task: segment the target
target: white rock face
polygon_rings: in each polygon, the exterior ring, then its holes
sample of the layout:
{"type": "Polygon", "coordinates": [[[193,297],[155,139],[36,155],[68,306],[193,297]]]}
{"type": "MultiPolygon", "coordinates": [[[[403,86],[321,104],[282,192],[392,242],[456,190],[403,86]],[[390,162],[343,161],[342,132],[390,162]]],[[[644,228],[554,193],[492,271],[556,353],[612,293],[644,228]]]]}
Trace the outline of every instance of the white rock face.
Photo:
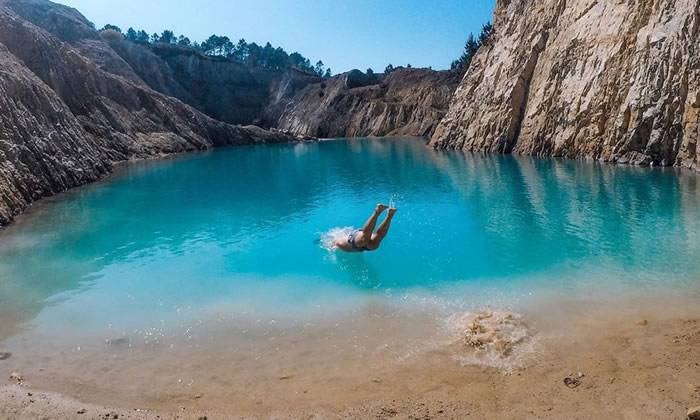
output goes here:
{"type": "Polygon", "coordinates": [[[447,115],[441,122],[431,140],[431,145],[436,148],[596,159],[609,162],[655,165],[675,165],[700,170],[697,142],[700,137],[700,4],[699,0],[498,0],[494,18],[496,33],[489,43],[480,50],[456,92],[447,115]]]}

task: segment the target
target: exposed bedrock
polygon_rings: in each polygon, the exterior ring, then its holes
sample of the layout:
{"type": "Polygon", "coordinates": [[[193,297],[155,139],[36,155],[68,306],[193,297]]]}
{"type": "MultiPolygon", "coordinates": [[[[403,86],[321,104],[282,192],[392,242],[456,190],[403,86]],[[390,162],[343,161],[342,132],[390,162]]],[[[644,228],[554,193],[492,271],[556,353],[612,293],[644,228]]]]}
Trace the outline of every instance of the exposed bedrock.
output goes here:
{"type": "Polygon", "coordinates": [[[137,75],[150,87],[167,95],[175,97],[189,104],[215,119],[236,124],[270,125],[264,119],[265,109],[278,98],[284,96],[291,96],[308,84],[322,81],[320,77],[292,69],[284,72],[278,72],[251,68],[225,58],[207,56],[195,50],[166,44],[148,46],[130,42],[106,32],[103,36],[123,60],[127,62],[137,75]]]}
{"type": "Polygon", "coordinates": [[[476,56],[470,69],[456,91],[447,114],[432,137],[431,145],[436,148],[596,159],[601,161],[649,165],[674,165],[696,169],[700,168],[697,147],[700,116],[700,54],[699,47],[700,3],[696,0],[642,0],[636,1],[566,0],[499,0],[494,14],[495,36],[476,56]]]}
{"type": "Polygon", "coordinates": [[[449,100],[459,81],[459,76],[450,72],[439,72],[426,69],[399,69],[387,76],[381,74],[370,76],[356,70],[327,79],[292,69],[282,72],[276,72],[251,68],[223,58],[206,56],[196,51],[171,45],[146,46],[132,43],[106,33],[104,37],[123,60],[127,62],[137,75],[153,89],[178,98],[216,119],[232,123],[253,124],[287,130],[297,135],[319,137],[402,135],[429,136],[447,111],[449,100]]]}
{"type": "Polygon", "coordinates": [[[110,171],[115,162],[226,145],[296,140],[294,136],[251,126],[236,126],[229,123],[279,127],[298,135],[320,136],[405,134],[429,135],[446,111],[449,99],[458,81],[449,73],[426,70],[403,70],[385,78],[353,72],[328,80],[299,71],[273,72],[251,68],[226,59],[206,56],[196,51],[169,45],[142,45],[128,42],[116,33],[99,32],[75,9],[45,0],[0,0],[0,226],[7,224],[12,218],[36,200],[100,178],[110,171]],[[319,88],[328,94],[323,99],[318,93],[319,88]]]}
{"type": "MultiPolygon", "coordinates": [[[[83,32],[75,36],[75,20],[64,30],[55,22],[77,13],[73,9],[38,0],[24,1],[0,1],[0,225],[6,224],[33,201],[97,179],[110,171],[114,162],[135,158],[146,158],[170,153],[203,149],[222,145],[295,140],[290,136],[253,127],[238,127],[214,120],[180,101],[149,89],[134,73],[119,75],[101,69],[109,60],[102,62],[91,60],[67,40],[86,39],[83,32]],[[37,24],[45,24],[47,29],[40,28],[37,24]],[[43,9],[48,16],[40,14],[43,9]]],[[[89,39],[103,51],[112,51],[98,36],[89,39]]]]}
{"type": "Polygon", "coordinates": [[[430,136],[446,112],[454,90],[459,82],[459,75],[452,72],[402,68],[385,75],[368,76],[356,70],[336,76],[322,82],[309,85],[292,97],[283,100],[284,109],[266,117],[276,126],[295,134],[323,137],[390,136],[430,136]]]}

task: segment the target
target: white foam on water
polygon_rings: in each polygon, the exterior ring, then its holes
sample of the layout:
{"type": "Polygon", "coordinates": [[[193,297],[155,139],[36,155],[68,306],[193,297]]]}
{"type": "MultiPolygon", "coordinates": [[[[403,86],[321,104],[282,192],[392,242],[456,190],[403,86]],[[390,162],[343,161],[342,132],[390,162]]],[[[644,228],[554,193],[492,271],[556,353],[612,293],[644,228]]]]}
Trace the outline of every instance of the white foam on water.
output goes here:
{"type": "Polygon", "coordinates": [[[320,241],[320,246],[325,249],[329,251],[333,251],[337,248],[336,243],[339,239],[348,237],[352,232],[356,230],[354,227],[335,227],[321,234],[320,241]]]}
{"type": "Polygon", "coordinates": [[[396,208],[397,206],[397,201],[401,200],[403,198],[398,194],[394,193],[390,196],[388,204],[389,208],[396,208]]]}
{"type": "Polygon", "coordinates": [[[524,366],[527,360],[536,350],[536,341],[528,326],[521,315],[509,311],[495,310],[485,310],[478,312],[467,312],[455,313],[447,319],[447,326],[453,342],[460,347],[457,359],[464,365],[475,365],[496,368],[509,374],[514,369],[524,366]]]}

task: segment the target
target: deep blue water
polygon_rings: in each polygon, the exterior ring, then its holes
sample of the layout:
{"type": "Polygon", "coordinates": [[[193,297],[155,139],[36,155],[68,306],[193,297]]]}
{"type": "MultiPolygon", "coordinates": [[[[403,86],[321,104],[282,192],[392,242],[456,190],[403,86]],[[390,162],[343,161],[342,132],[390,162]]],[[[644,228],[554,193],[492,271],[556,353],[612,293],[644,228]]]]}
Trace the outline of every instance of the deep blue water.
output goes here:
{"type": "Polygon", "coordinates": [[[427,300],[448,306],[499,305],[541,293],[581,294],[642,289],[695,287],[700,269],[700,185],[694,175],[669,170],[616,167],[584,162],[433,152],[419,140],[359,139],[306,144],[239,147],[162,161],[133,164],[123,169],[110,180],[76,190],[41,204],[0,235],[0,315],[16,328],[54,330],[77,328],[90,331],[119,326],[127,330],[165,324],[183,314],[219,313],[291,318],[323,309],[324,313],[372,298],[398,301],[427,300]],[[322,248],[319,237],[334,227],[360,226],[378,202],[395,201],[399,210],[387,239],[377,253],[343,254],[322,248]]]}

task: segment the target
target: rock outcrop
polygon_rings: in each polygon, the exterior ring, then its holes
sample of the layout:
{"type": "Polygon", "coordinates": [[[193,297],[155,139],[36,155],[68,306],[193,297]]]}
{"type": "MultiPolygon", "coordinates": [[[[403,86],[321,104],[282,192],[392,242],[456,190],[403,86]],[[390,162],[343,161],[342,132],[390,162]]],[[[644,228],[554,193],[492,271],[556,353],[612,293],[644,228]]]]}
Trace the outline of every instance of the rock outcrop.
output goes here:
{"type": "MultiPolygon", "coordinates": [[[[451,72],[439,72],[426,69],[399,69],[387,76],[379,75],[370,76],[355,70],[327,79],[293,69],[282,72],[253,69],[224,58],[206,56],[192,49],[162,44],[146,46],[126,41],[120,35],[104,32],[103,37],[116,52],[145,83],[155,90],[180,99],[216,119],[232,123],[253,124],[287,130],[297,135],[319,137],[403,135],[429,136],[447,111],[450,99],[459,81],[458,75],[451,72]]],[[[111,59],[110,66],[116,74],[125,74],[111,59]]]]}
{"type": "Polygon", "coordinates": [[[277,127],[295,134],[322,137],[395,136],[407,135],[429,137],[447,110],[453,93],[459,82],[459,77],[455,72],[424,69],[408,69],[400,68],[387,75],[368,76],[356,70],[307,86],[295,95],[279,101],[285,106],[279,106],[273,111],[268,110],[267,120],[277,127]]]}
{"type": "Polygon", "coordinates": [[[672,165],[700,169],[697,143],[700,138],[700,3],[696,0],[642,0],[638,1],[564,0],[498,0],[494,17],[495,35],[478,53],[464,79],[456,91],[448,112],[434,134],[430,143],[434,148],[593,159],[610,162],[652,165],[672,165]]]}
{"type": "Polygon", "coordinates": [[[215,119],[235,124],[248,124],[265,125],[264,116],[266,108],[280,95],[291,95],[308,84],[319,82],[320,77],[292,69],[284,72],[277,72],[260,69],[254,69],[225,58],[207,56],[195,50],[168,44],[144,45],[129,42],[118,34],[110,34],[104,31],[103,36],[112,48],[151,88],[168,95],[173,96],[196,108],[215,119]]]}
{"type": "MultiPolygon", "coordinates": [[[[221,145],[266,142],[291,141],[293,137],[252,127],[233,126],[213,119],[174,98],[156,92],[145,85],[125,62],[119,64],[126,73],[120,75],[102,68],[115,65],[111,60],[94,60],[81,52],[86,40],[99,48],[86,48],[90,51],[112,51],[98,36],[86,36],[80,22],[74,20],[76,12],[69,8],[40,0],[0,0],[0,225],[6,224],[33,201],[97,179],[110,171],[113,163],[131,158],[146,158],[169,153],[203,149],[221,145]],[[73,22],[65,29],[60,22],[67,17],[73,22]]],[[[119,62],[118,56],[112,52],[108,55],[119,62]]]]}

